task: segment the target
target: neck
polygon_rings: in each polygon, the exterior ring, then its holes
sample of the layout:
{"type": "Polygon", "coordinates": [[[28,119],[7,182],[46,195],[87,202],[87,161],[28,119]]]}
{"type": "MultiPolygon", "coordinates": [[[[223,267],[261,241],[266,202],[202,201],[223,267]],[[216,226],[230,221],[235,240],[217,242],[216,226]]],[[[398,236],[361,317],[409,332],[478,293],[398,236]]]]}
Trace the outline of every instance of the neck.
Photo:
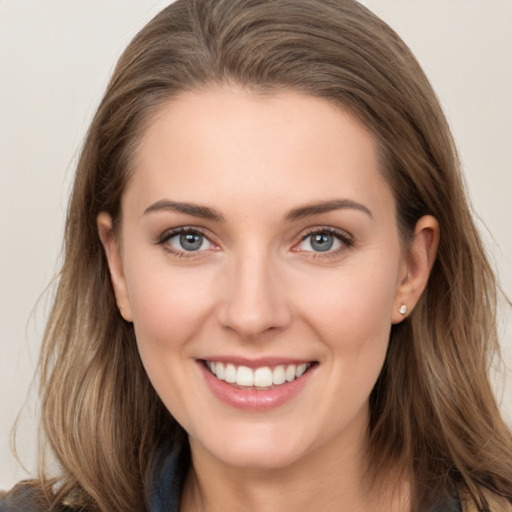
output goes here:
{"type": "MultiPolygon", "coordinates": [[[[383,512],[409,512],[406,484],[395,493],[395,488],[382,482],[375,482],[370,486],[368,479],[368,466],[366,439],[364,435],[360,442],[344,446],[325,445],[285,467],[265,469],[233,467],[221,462],[191,440],[192,464],[184,486],[181,508],[181,512],[223,512],[227,510],[235,512],[292,512],[301,511],[346,512],[368,512],[376,510],[383,512]]],[[[391,480],[387,474],[386,479],[391,480]]]]}

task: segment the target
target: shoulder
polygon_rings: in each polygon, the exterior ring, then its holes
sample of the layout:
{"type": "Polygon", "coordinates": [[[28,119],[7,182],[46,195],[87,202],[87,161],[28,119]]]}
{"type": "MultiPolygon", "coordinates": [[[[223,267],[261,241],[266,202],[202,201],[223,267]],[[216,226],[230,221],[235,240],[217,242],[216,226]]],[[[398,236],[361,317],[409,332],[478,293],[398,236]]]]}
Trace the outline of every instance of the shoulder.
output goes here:
{"type": "MultiPolygon", "coordinates": [[[[21,482],[7,492],[0,492],[0,512],[48,512],[50,507],[42,489],[36,482],[30,482],[21,482]]],[[[52,512],[73,512],[73,509],[63,506],[56,508],[51,508],[52,512]]]]}
{"type": "MultiPolygon", "coordinates": [[[[484,491],[484,496],[487,501],[488,505],[488,510],[491,512],[512,512],[512,503],[506,499],[492,493],[488,491],[484,491]]],[[[478,512],[478,510],[473,502],[469,499],[467,495],[461,493],[461,497],[462,509],[463,512],[478,512]]]]}

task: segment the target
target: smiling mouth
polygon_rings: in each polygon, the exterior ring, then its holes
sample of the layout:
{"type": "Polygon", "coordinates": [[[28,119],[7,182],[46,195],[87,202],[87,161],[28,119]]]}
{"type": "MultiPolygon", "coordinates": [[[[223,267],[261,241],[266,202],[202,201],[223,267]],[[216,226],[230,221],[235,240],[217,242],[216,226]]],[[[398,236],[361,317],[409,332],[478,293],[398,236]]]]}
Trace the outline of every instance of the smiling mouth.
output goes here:
{"type": "Polygon", "coordinates": [[[238,366],[234,364],[211,361],[204,361],[206,368],[218,379],[237,387],[266,390],[286,383],[292,382],[298,379],[308,371],[314,363],[310,362],[306,363],[298,364],[279,365],[274,367],[264,366],[253,369],[242,365],[238,366]]]}

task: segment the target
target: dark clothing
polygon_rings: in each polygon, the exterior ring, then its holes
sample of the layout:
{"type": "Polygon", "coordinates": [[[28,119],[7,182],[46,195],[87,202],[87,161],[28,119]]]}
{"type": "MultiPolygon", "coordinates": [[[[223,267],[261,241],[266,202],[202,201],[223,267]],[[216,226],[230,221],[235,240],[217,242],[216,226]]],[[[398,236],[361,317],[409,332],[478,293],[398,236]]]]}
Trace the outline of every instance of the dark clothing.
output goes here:
{"type": "MultiPolygon", "coordinates": [[[[7,493],[0,493],[0,512],[48,512],[48,503],[40,487],[33,483],[29,482],[21,482],[15,486],[12,490],[7,493]]],[[[52,509],[52,512],[73,512],[73,509],[65,506],[52,509]]]]}
{"type": "MultiPolygon", "coordinates": [[[[176,449],[170,452],[164,450],[160,457],[156,456],[153,477],[154,484],[151,488],[149,499],[149,512],[179,512],[181,493],[186,474],[190,463],[190,456],[188,450],[180,450],[176,449]]],[[[0,512],[48,512],[48,506],[40,490],[35,485],[21,482],[9,492],[0,496],[0,512]]],[[[432,512],[463,512],[459,499],[454,499],[451,504],[446,504],[432,512]]],[[[63,506],[53,511],[58,512],[74,512],[71,508],[63,506]]]]}
{"type": "Polygon", "coordinates": [[[149,500],[150,512],[179,512],[181,493],[184,482],[190,463],[190,454],[187,442],[187,449],[160,450],[161,456],[155,458],[155,467],[153,475],[153,485],[150,493],[149,500]]]}

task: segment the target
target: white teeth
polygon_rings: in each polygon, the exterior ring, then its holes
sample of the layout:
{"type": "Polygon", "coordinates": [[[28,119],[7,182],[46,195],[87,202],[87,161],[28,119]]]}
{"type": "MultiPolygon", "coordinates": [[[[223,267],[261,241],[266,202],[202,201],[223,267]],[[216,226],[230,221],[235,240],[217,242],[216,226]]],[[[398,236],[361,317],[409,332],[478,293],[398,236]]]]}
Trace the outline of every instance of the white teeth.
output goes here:
{"type": "Polygon", "coordinates": [[[257,368],[254,374],[254,385],[257,387],[268,387],[272,386],[273,382],[273,375],[271,369],[268,367],[257,368]]]}
{"type": "Polygon", "coordinates": [[[293,381],[296,377],[296,366],[294,365],[289,365],[286,369],[285,373],[285,377],[288,382],[289,382],[293,381]]]}
{"type": "Polygon", "coordinates": [[[295,374],[297,378],[303,375],[305,372],[307,368],[307,364],[302,364],[298,366],[297,367],[296,372],[295,374]]]}
{"type": "Polygon", "coordinates": [[[206,361],[206,365],[211,372],[220,380],[246,387],[268,388],[274,385],[281,385],[287,381],[290,382],[302,376],[310,366],[310,362],[298,365],[290,365],[286,366],[282,365],[276,366],[273,370],[267,366],[261,367],[254,370],[245,366],[241,366],[237,367],[231,363],[225,364],[220,362],[206,361]]]}
{"type": "Polygon", "coordinates": [[[274,385],[278,385],[282,384],[286,381],[285,372],[284,366],[278,366],[274,369],[272,377],[273,383],[274,385]]]}
{"type": "Polygon", "coordinates": [[[243,366],[239,366],[237,372],[237,376],[236,381],[237,385],[242,386],[254,386],[254,372],[250,368],[243,366]]]}
{"type": "Polygon", "coordinates": [[[221,363],[216,363],[216,374],[217,378],[221,380],[225,380],[225,372],[224,365],[221,363]]]}
{"type": "Polygon", "coordinates": [[[237,372],[236,367],[232,364],[227,364],[225,369],[224,380],[229,383],[235,383],[237,379],[237,372]]]}

